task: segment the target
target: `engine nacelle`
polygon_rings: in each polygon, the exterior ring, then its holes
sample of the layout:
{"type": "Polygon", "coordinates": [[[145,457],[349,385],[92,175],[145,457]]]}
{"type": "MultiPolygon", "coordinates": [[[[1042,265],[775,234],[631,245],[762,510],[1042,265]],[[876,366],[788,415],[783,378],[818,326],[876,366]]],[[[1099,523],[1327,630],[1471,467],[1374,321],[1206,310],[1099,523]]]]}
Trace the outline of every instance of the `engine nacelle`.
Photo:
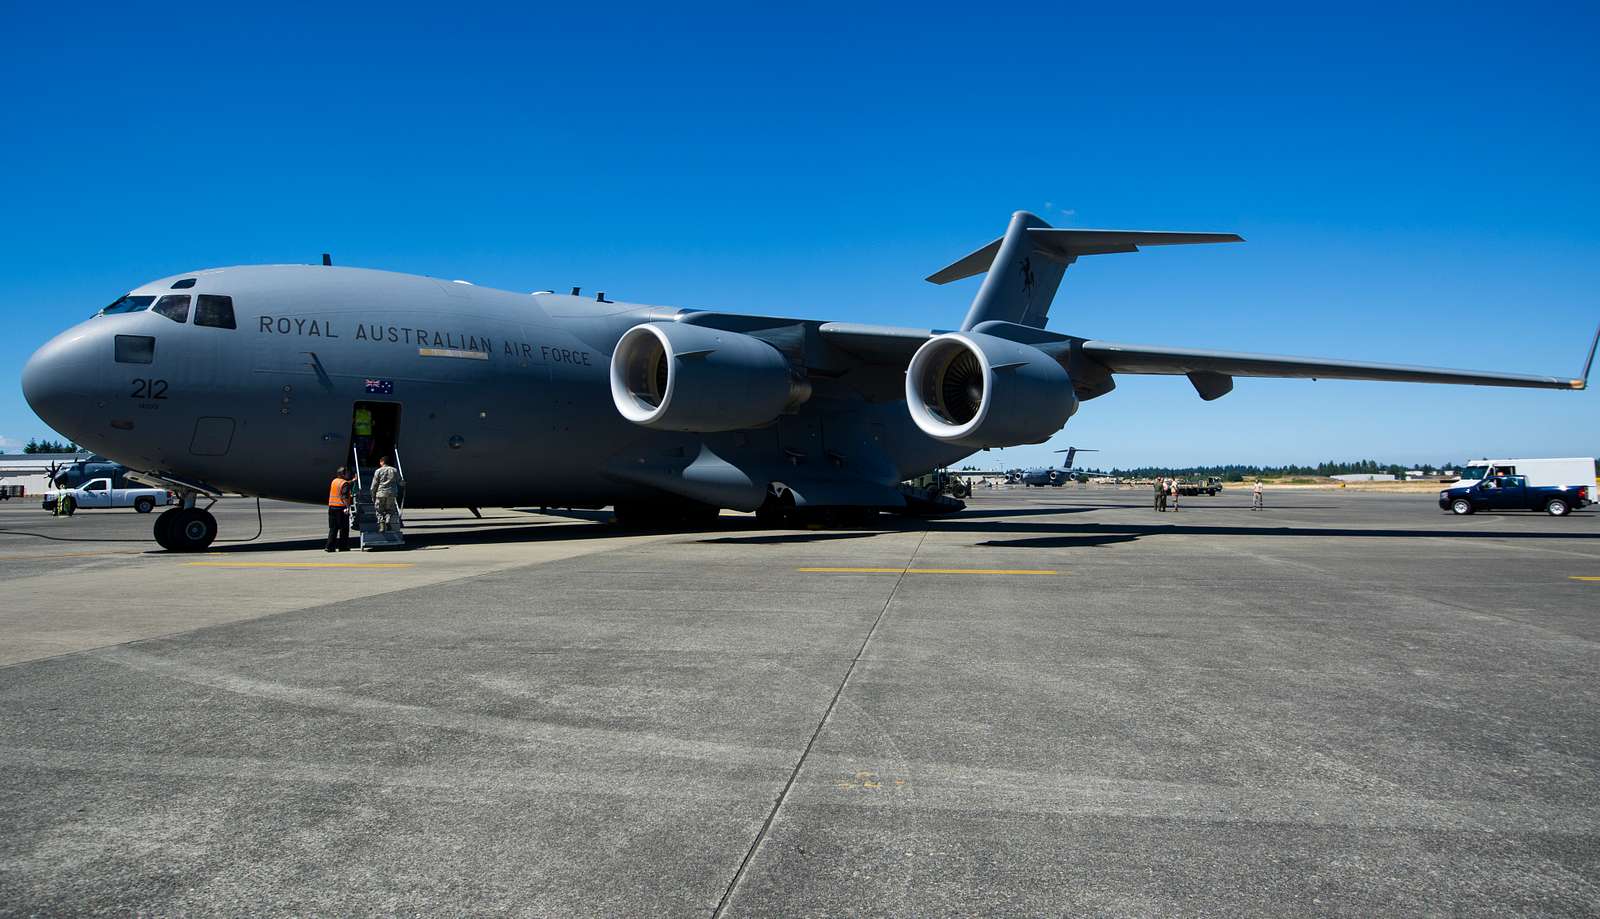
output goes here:
{"type": "Polygon", "coordinates": [[[772,345],[748,335],[675,322],[651,322],[632,327],[619,340],[610,362],[610,384],[616,409],[631,422],[654,429],[696,432],[730,431],[764,425],[808,399],[811,391],[809,383],[794,370],[787,358],[772,345]]]}
{"type": "Polygon", "coordinates": [[[1043,442],[1063,426],[1079,406],[1069,375],[1058,362],[1036,347],[977,332],[954,332],[937,335],[922,345],[910,361],[906,377],[906,398],[913,420],[925,434],[945,442],[974,448],[1007,446],[1043,442]]]}

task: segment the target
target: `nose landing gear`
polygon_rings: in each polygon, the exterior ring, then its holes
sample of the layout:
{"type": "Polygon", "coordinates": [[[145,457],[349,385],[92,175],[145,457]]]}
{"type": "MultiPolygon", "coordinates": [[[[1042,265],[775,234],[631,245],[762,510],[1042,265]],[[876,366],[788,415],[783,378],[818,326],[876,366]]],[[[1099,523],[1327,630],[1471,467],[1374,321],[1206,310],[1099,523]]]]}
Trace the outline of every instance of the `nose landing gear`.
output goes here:
{"type": "Polygon", "coordinates": [[[207,510],[192,506],[169,509],[157,517],[154,526],[154,537],[162,548],[175,552],[199,552],[207,548],[216,539],[218,528],[215,517],[207,510]]]}

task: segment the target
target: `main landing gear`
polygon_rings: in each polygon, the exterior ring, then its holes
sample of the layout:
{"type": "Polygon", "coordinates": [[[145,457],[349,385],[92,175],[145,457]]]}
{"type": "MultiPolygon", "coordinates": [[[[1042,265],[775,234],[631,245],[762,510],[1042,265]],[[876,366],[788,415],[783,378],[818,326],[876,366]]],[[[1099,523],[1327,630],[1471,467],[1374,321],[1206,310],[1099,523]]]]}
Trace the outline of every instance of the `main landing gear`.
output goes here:
{"type": "MultiPolygon", "coordinates": [[[[217,536],[218,526],[215,518],[208,510],[196,507],[190,502],[186,506],[171,508],[158,516],[154,524],[154,536],[159,545],[166,550],[176,552],[199,552],[209,547],[217,536]]],[[[192,502],[192,496],[186,500],[192,502]]]]}

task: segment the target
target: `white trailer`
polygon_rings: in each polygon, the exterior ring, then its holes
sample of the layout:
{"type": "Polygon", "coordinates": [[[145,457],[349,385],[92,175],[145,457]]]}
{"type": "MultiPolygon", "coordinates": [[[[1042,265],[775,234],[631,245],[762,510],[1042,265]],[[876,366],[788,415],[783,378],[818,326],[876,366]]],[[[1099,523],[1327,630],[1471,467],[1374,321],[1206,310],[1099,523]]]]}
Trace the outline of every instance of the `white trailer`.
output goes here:
{"type": "Polygon", "coordinates": [[[29,497],[39,495],[50,489],[53,484],[46,474],[25,474],[23,475],[12,475],[0,478],[0,500],[29,497]]]}
{"type": "Polygon", "coordinates": [[[1501,458],[1472,460],[1461,471],[1460,480],[1480,480],[1493,475],[1513,475],[1524,476],[1528,487],[1557,487],[1596,486],[1595,458],[1590,457],[1570,458],[1501,458]]]}

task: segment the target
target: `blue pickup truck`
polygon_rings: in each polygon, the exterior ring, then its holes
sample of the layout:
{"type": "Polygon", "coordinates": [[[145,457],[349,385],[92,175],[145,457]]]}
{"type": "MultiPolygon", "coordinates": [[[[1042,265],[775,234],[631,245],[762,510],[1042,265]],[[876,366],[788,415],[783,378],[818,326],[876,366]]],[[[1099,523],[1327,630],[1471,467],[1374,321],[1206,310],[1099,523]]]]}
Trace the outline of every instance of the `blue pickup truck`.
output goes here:
{"type": "Polygon", "coordinates": [[[1530,486],[1523,475],[1498,475],[1475,481],[1463,480],[1458,486],[1439,492],[1439,506],[1461,516],[1481,510],[1542,510],[1553,516],[1564,516],[1591,503],[1594,489],[1587,486],[1530,486]]]}

